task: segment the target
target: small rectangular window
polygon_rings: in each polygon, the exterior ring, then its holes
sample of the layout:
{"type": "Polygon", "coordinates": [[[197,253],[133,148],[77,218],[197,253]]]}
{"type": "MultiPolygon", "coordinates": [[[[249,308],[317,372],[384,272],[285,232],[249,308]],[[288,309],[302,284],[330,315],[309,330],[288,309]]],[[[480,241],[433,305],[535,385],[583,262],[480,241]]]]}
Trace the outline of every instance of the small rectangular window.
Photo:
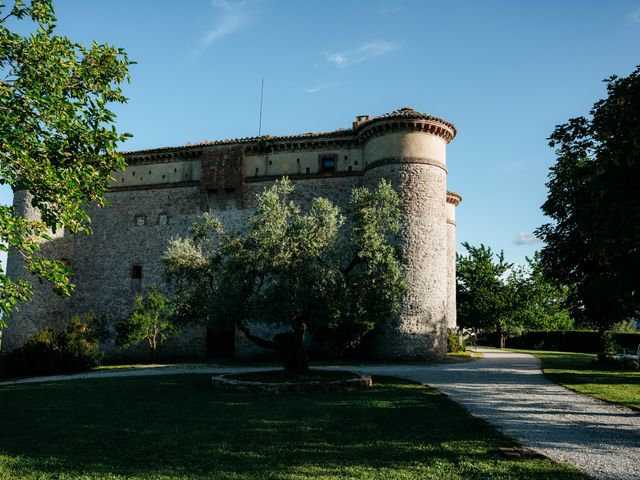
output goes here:
{"type": "Polygon", "coordinates": [[[308,167],[306,167],[306,174],[309,174],[310,172],[310,168],[308,167]]]}
{"type": "Polygon", "coordinates": [[[135,280],[138,280],[142,278],[142,266],[140,265],[133,265],[131,269],[131,278],[135,280]]]}

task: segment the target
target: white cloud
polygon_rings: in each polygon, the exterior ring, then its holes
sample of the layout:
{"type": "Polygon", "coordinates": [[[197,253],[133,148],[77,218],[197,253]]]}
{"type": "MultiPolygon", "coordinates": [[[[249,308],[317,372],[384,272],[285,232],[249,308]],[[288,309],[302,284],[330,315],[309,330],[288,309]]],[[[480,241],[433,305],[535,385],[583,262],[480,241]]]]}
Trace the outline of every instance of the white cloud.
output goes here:
{"type": "Polygon", "coordinates": [[[541,242],[541,240],[533,234],[521,232],[519,233],[513,242],[517,245],[533,245],[541,242]]]}
{"type": "Polygon", "coordinates": [[[380,41],[374,41],[363,45],[355,49],[343,51],[344,52],[325,53],[326,60],[342,68],[361,63],[371,58],[379,56],[399,49],[399,46],[388,42],[380,41]]]}
{"type": "Polygon", "coordinates": [[[640,23],[640,7],[638,7],[635,11],[630,14],[630,18],[633,22],[638,23],[640,23]]]}
{"type": "Polygon", "coordinates": [[[202,37],[202,42],[203,46],[207,46],[221,38],[233,33],[249,25],[251,21],[251,15],[248,7],[251,2],[244,0],[211,0],[212,7],[218,11],[217,20],[210,30],[202,37]]]}
{"type": "Polygon", "coordinates": [[[381,4],[378,9],[378,13],[384,15],[392,15],[400,12],[404,9],[403,8],[397,4],[381,4]]]}
{"type": "Polygon", "coordinates": [[[322,90],[335,86],[335,83],[324,83],[326,84],[321,84],[314,86],[306,88],[304,88],[304,92],[311,94],[316,93],[322,90]]]}

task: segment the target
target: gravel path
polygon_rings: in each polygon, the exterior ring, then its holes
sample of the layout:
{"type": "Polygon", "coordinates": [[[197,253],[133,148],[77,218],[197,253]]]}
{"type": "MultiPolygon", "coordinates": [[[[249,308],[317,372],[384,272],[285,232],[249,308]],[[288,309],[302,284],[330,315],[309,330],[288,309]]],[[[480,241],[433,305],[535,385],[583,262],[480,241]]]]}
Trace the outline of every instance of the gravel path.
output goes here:
{"type": "Polygon", "coordinates": [[[543,376],[538,358],[525,354],[485,350],[483,358],[473,362],[429,366],[431,367],[402,366],[366,367],[366,372],[403,377],[435,387],[466,407],[472,414],[488,421],[506,434],[552,459],[574,465],[596,478],[622,480],[640,479],[640,414],[626,408],[617,406],[575,393],[548,380],[543,376]]]}
{"type": "MultiPolygon", "coordinates": [[[[468,409],[471,413],[488,421],[505,433],[533,449],[553,459],[575,465],[596,478],[622,480],[640,479],[640,415],[626,408],[605,403],[570,391],[547,380],[541,372],[539,360],[530,355],[486,350],[483,358],[471,362],[425,366],[421,365],[392,365],[376,366],[366,365],[331,367],[327,368],[356,370],[371,374],[391,375],[417,381],[437,388],[468,409]]],[[[222,367],[195,364],[175,366],[158,366],[25,379],[11,382],[1,382],[0,386],[10,384],[44,382],[75,379],[174,374],[268,370],[273,368],[222,367]]]]}

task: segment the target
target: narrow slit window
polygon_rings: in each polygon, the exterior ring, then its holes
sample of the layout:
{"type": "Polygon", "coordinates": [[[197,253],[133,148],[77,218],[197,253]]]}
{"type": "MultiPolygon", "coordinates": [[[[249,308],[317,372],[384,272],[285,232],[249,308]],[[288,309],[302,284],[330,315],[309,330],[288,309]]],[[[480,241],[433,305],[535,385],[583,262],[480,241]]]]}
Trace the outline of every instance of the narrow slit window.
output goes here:
{"type": "Polygon", "coordinates": [[[138,280],[142,279],[142,266],[140,265],[133,265],[131,269],[131,278],[134,280],[138,280]]]}

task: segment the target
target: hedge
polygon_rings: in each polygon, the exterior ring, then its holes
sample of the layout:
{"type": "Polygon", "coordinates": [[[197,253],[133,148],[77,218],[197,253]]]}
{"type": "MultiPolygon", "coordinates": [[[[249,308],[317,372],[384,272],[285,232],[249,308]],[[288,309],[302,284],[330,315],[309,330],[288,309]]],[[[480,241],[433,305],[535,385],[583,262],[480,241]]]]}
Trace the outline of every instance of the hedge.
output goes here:
{"type": "MultiPolygon", "coordinates": [[[[567,331],[532,331],[517,337],[507,339],[506,344],[507,348],[550,350],[587,353],[598,353],[601,349],[601,342],[599,333],[594,331],[586,331],[571,330],[567,331]]],[[[622,348],[637,348],[640,343],[640,332],[633,333],[614,333],[615,342],[622,348]]]]}

